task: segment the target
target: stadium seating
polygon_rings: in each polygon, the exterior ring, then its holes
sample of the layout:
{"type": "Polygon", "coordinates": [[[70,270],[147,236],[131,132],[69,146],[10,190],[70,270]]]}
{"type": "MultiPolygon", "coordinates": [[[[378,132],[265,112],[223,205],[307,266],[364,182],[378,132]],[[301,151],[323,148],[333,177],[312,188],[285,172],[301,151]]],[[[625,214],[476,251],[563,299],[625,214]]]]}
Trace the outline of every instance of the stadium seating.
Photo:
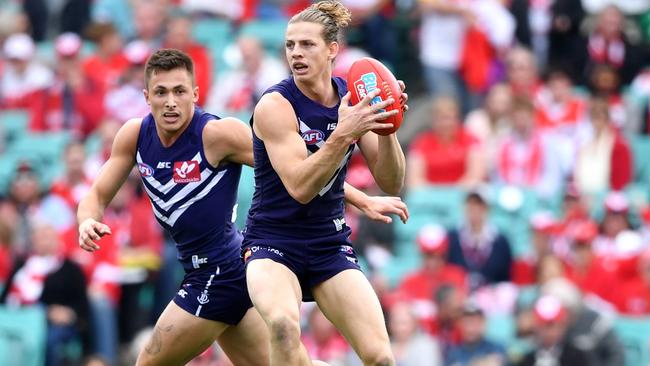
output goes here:
{"type": "Polygon", "coordinates": [[[27,133],[29,118],[29,114],[26,110],[17,109],[15,110],[7,110],[0,112],[0,129],[2,132],[5,143],[9,144],[23,136],[27,133]]]}
{"type": "Polygon", "coordinates": [[[44,364],[44,350],[47,324],[44,311],[39,307],[35,307],[16,309],[12,309],[2,306],[0,309],[0,358],[2,366],[40,366],[44,364]]]}
{"type": "Polygon", "coordinates": [[[228,45],[234,42],[233,30],[230,22],[224,19],[210,18],[206,18],[195,21],[192,31],[195,40],[204,46],[208,49],[212,58],[213,66],[216,75],[227,65],[223,58],[224,51],[228,45]]]}
{"type": "Polygon", "coordinates": [[[267,51],[273,54],[278,54],[281,49],[282,51],[284,44],[284,40],[287,24],[286,20],[281,19],[279,20],[255,20],[243,24],[240,30],[240,35],[252,36],[260,40],[267,51]]]}
{"type": "Polygon", "coordinates": [[[650,365],[650,318],[624,317],[619,317],[614,324],[615,330],[621,341],[625,350],[625,365],[629,366],[650,365]]]}

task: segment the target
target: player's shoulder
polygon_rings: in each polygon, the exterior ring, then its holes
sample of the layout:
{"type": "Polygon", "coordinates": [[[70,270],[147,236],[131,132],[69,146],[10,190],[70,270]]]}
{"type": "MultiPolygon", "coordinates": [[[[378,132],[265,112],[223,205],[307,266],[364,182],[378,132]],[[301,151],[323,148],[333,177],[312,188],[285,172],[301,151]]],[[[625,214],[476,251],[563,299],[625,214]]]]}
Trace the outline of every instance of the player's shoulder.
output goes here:
{"type": "Polygon", "coordinates": [[[122,125],[119,130],[114,140],[114,145],[128,150],[134,150],[136,146],[142,123],[142,118],[132,118],[122,125]]]}
{"type": "Polygon", "coordinates": [[[257,104],[254,111],[256,118],[262,114],[262,116],[273,115],[287,111],[292,110],[293,108],[290,102],[285,96],[278,92],[271,92],[263,95],[257,104]]]}
{"type": "Polygon", "coordinates": [[[223,118],[212,118],[207,121],[203,130],[203,136],[212,136],[217,137],[222,135],[226,135],[230,133],[235,129],[239,128],[242,126],[246,127],[245,123],[238,119],[234,117],[225,117],[223,118]]]}

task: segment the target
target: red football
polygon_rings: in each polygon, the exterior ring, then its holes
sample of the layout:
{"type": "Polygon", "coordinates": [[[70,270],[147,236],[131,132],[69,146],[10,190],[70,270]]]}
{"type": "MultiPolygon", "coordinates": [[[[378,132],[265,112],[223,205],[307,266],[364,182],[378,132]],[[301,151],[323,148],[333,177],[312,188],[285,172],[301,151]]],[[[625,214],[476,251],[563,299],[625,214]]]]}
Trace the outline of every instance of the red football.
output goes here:
{"type": "Polygon", "coordinates": [[[382,91],[381,93],[371,101],[371,105],[393,97],[395,102],[386,108],[387,111],[394,110],[398,110],[397,114],[380,121],[381,122],[394,124],[392,129],[385,129],[373,130],[373,132],[382,135],[388,135],[394,133],[401,125],[403,118],[402,106],[400,102],[401,90],[395,77],[382,63],[375,59],[366,57],[358,60],[353,63],[350,68],[347,75],[347,81],[348,89],[351,93],[351,102],[354,106],[368,94],[378,88],[382,91]]]}

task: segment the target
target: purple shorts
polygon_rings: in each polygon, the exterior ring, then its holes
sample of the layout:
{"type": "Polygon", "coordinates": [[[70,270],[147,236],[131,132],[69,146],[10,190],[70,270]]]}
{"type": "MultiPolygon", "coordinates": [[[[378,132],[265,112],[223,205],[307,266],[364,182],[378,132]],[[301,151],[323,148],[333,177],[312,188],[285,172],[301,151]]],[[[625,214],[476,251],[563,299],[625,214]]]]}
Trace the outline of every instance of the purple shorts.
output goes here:
{"type": "Polygon", "coordinates": [[[199,317],[232,325],[238,324],[252,305],[247,289],[245,274],[245,267],[239,257],[225,264],[212,264],[186,273],[180,288],[173,300],[177,305],[189,313],[199,317]]]}
{"type": "Polygon", "coordinates": [[[301,244],[293,241],[289,243],[276,240],[249,243],[242,248],[242,256],[246,264],[257,259],[270,259],[287,267],[297,276],[302,290],[303,301],[315,301],[310,289],[343,271],[349,269],[361,270],[354,249],[348,243],[340,244],[333,244],[315,243],[301,244]]]}

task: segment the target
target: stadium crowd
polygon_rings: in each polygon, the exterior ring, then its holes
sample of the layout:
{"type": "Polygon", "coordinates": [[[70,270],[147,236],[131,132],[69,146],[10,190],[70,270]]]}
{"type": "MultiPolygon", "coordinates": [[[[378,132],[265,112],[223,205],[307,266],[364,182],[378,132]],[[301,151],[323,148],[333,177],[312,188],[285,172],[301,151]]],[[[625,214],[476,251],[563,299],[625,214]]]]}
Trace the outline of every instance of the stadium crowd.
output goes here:
{"type": "MultiPolygon", "coordinates": [[[[352,239],[383,306],[398,366],[580,365],[647,365],[650,361],[650,51],[650,2],[639,0],[341,0],[353,13],[353,21],[334,67],[335,75],[344,76],[352,61],[368,55],[384,62],[407,84],[411,108],[398,135],[407,156],[407,187],[402,197],[412,211],[409,223],[379,224],[368,220],[349,207],[347,222],[353,229],[352,239]]],[[[307,0],[8,0],[0,3],[0,206],[0,329],[11,329],[24,344],[15,348],[0,347],[0,355],[21,365],[131,365],[147,331],[175,293],[182,277],[173,242],[161,232],[134,171],[103,216],[112,231],[94,255],[78,247],[75,208],[108,156],[115,133],[126,120],[149,113],[143,94],[143,67],[151,51],[165,46],[185,50],[195,61],[200,106],[219,116],[235,116],[248,123],[255,103],[266,88],[290,75],[283,54],[283,33],[289,16],[311,3],[307,0]]],[[[305,304],[303,342],[312,357],[334,365],[360,365],[342,336],[314,305],[305,304]]],[[[380,194],[362,158],[353,155],[347,181],[370,194],[380,194]]],[[[254,184],[250,168],[241,177],[237,224],[242,229],[254,184]]],[[[216,346],[193,361],[191,365],[229,365],[216,346]]],[[[11,343],[6,332],[0,335],[0,343],[11,343]]]]}

